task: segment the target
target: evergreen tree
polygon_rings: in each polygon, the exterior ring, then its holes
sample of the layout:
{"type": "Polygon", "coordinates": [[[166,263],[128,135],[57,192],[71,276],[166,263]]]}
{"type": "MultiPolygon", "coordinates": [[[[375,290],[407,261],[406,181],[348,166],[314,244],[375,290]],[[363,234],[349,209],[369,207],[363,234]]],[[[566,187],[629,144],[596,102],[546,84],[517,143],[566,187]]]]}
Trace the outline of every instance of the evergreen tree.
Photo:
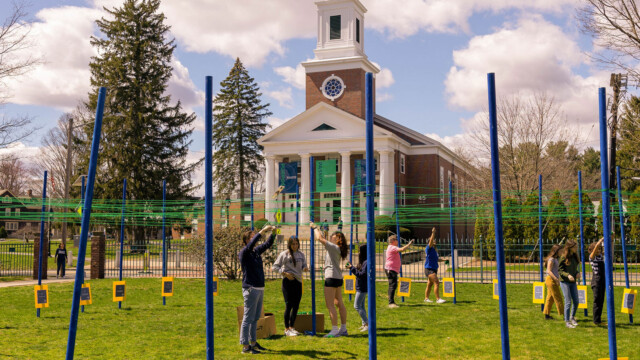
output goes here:
{"type": "MultiPolygon", "coordinates": [[[[167,39],[169,28],[164,22],[166,17],[159,12],[160,0],[125,0],[120,8],[106,9],[109,19],[103,18],[95,22],[103,35],[90,38],[98,56],[93,56],[90,64],[92,89],[86,106],[92,113],[96,110],[98,88],[104,85],[107,89],[95,193],[99,197],[114,199],[121,198],[123,178],[127,178],[127,198],[138,200],[159,199],[163,179],[167,179],[167,199],[183,198],[195,189],[189,177],[199,163],[187,164],[186,160],[195,114],[183,113],[180,101],[173,103],[166,91],[172,70],[170,63],[175,46],[173,39],[167,39]]],[[[145,231],[139,226],[134,230],[136,242],[141,242],[145,231]]],[[[90,140],[94,124],[85,124],[85,130],[90,140]]],[[[87,163],[80,166],[86,171],[87,163]]],[[[88,160],[88,153],[83,157],[88,160]]]]}
{"type": "Polygon", "coordinates": [[[636,189],[630,196],[628,204],[628,208],[630,228],[628,238],[634,243],[640,240],[640,189],[636,189]]]}
{"type": "MultiPolygon", "coordinates": [[[[476,210],[476,220],[474,229],[474,233],[473,254],[475,258],[480,258],[481,248],[481,243],[483,247],[487,236],[488,221],[487,216],[487,212],[486,208],[482,207],[478,207],[476,210]]],[[[483,256],[486,260],[486,255],[483,248],[483,256]]]]}
{"type": "Polygon", "coordinates": [[[258,85],[245,68],[239,59],[237,59],[227,78],[220,83],[221,88],[214,101],[213,114],[214,118],[213,135],[213,145],[216,150],[213,155],[213,165],[216,169],[213,175],[213,180],[217,190],[217,197],[229,196],[233,191],[238,191],[239,198],[243,198],[248,185],[257,179],[264,163],[264,159],[261,153],[262,147],[256,141],[266,133],[267,125],[263,120],[272,114],[268,109],[269,104],[262,104],[258,85]]]}
{"type": "MultiPolygon", "coordinates": [[[[585,243],[589,243],[596,238],[595,227],[594,206],[587,192],[582,191],[582,214],[584,239],[585,243]]],[[[577,188],[572,195],[568,209],[569,220],[568,233],[568,238],[578,238],[580,234],[580,212],[578,200],[579,196],[577,188]]]]}
{"type": "MultiPolygon", "coordinates": [[[[539,206],[538,202],[539,198],[537,192],[532,192],[527,197],[522,207],[522,211],[521,215],[522,219],[522,234],[525,244],[534,244],[538,242],[539,234],[539,206]]],[[[544,210],[543,206],[543,225],[544,223],[544,210]]]]}
{"type": "Polygon", "coordinates": [[[548,238],[550,239],[559,241],[568,236],[567,227],[567,210],[559,191],[557,189],[550,200],[548,208],[549,217],[547,225],[548,231],[548,238]]]}
{"type": "Polygon", "coordinates": [[[505,255],[506,261],[512,261],[515,255],[514,244],[517,244],[522,237],[522,228],[520,216],[521,212],[521,205],[515,198],[506,198],[503,202],[503,231],[505,255]]]}

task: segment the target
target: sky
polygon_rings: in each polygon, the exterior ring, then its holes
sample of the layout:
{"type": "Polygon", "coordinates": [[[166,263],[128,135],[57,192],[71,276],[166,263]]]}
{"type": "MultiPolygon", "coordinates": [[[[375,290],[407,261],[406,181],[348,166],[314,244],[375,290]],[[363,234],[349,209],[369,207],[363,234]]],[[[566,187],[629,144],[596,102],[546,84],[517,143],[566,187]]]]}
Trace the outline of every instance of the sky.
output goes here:
{"type": "MultiPolygon", "coordinates": [[[[608,86],[610,71],[591,61],[588,53],[594,50],[592,39],[580,32],[576,17],[577,0],[360,0],[368,10],[364,19],[364,43],[367,56],[382,69],[377,78],[377,113],[453,147],[465,145],[476,121],[487,106],[486,73],[495,72],[498,98],[544,92],[555,98],[570,125],[582,135],[582,146],[597,147],[597,89],[608,86]]],[[[161,7],[177,46],[172,63],[174,70],[167,90],[174,100],[180,100],[187,111],[195,112],[197,117],[189,159],[194,160],[204,155],[204,76],[214,76],[214,94],[230,70],[236,57],[240,58],[261,88],[263,101],[269,103],[273,116],[267,120],[275,127],[305,110],[304,69],[298,64],[314,57],[313,51],[316,45],[316,7],[313,0],[163,0],[161,7]]],[[[17,56],[37,55],[46,60],[24,76],[7,81],[8,102],[0,111],[5,116],[30,115],[39,129],[13,149],[26,156],[37,156],[43,134],[56,124],[59,117],[85,99],[90,89],[89,60],[96,52],[89,43],[90,37],[100,35],[94,21],[108,15],[102,8],[119,7],[123,0],[38,0],[30,2],[28,21],[33,46],[17,56]]],[[[10,13],[11,1],[0,1],[0,19],[10,13]]],[[[195,178],[204,178],[200,169],[195,178]]]]}

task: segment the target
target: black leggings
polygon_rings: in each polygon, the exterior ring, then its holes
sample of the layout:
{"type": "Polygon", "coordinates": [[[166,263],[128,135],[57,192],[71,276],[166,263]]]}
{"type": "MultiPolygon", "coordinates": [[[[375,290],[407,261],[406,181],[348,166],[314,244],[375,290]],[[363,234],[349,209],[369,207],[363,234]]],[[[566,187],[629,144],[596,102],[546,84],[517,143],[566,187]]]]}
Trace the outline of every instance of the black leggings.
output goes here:
{"type": "Polygon", "coordinates": [[[389,284],[388,292],[389,304],[395,304],[395,300],[394,298],[395,294],[398,284],[398,273],[392,270],[385,270],[385,272],[387,276],[389,284]]]}
{"type": "Polygon", "coordinates": [[[284,298],[286,305],[284,316],[285,328],[289,328],[294,326],[296,317],[301,299],[302,293],[302,285],[297,279],[291,280],[284,278],[282,282],[282,290],[284,298]]]}
{"type": "Polygon", "coordinates": [[[57,262],[57,274],[61,276],[65,276],[65,272],[66,268],[65,267],[65,262],[63,258],[61,262],[60,258],[57,262]]]}

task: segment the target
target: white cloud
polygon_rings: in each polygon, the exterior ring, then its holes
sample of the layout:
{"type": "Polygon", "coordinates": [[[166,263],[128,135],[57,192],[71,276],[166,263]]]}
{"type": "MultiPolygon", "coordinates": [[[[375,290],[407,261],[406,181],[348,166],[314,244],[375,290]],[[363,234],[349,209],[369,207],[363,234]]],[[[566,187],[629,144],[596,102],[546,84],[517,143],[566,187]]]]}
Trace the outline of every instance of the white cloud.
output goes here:
{"type": "Polygon", "coordinates": [[[381,67],[380,65],[374,62],[372,63],[377,67],[382,70],[376,75],[376,88],[378,89],[387,88],[394,84],[395,82],[393,75],[390,69],[381,67]]]}
{"type": "Polygon", "coordinates": [[[265,94],[270,97],[274,99],[278,102],[281,107],[288,108],[293,108],[292,88],[288,87],[281,90],[275,90],[273,91],[265,90],[265,94]]]}
{"type": "Polygon", "coordinates": [[[5,148],[0,149],[0,158],[11,155],[15,156],[19,158],[28,162],[33,161],[35,157],[39,155],[39,147],[35,146],[31,146],[26,144],[22,142],[16,142],[5,148]]]}
{"type": "Polygon", "coordinates": [[[376,92],[376,102],[382,102],[387,101],[393,99],[393,95],[389,93],[383,92],[376,92]]]}

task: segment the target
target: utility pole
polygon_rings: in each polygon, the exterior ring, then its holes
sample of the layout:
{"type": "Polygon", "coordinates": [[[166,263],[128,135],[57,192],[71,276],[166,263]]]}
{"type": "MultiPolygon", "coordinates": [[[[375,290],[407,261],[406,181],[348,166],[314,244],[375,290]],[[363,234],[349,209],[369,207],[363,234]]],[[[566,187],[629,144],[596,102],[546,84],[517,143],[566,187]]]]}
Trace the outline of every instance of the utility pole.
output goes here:
{"type": "MultiPolygon", "coordinates": [[[[72,145],[73,123],[73,117],[68,117],[67,140],[66,169],[64,185],[64,190],[65,206],[63,206],[63,212],[66,213],[67,212],[67,208],[66,204],[68,203],[70,187],[70,183],[72,162],[72,145]]],[[[66,216],[62,224],[62,241],[66,247],[67,231],[67,221],[66,216]]]]}
{"type": "Polygon", "coordinates": [[[610,144],[609,179],[609,183],[610,189],[615,189],[617,185],[616,184],[616,140],[618,125],[618,111],[621,99],[626,92],[627,88],[628,78],[627,74],[611,74],[610,85],[613,89],[613,97],[611,105],[611,116],[609,124],[610,128],[610,144]]]}

